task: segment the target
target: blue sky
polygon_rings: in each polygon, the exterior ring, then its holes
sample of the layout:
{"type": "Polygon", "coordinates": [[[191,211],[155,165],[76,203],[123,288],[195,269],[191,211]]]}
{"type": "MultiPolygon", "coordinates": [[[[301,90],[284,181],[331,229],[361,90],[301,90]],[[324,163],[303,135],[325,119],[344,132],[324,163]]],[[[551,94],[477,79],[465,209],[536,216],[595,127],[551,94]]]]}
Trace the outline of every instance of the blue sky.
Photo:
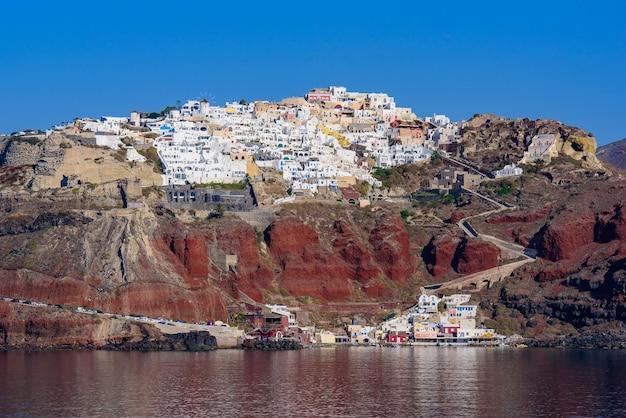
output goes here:
{"type": "Polygon", "coordinates": [[[626,26],[624,22],[626,1],[462,1],[328,2],[238,1],[152,2],[26,1],[1,5],[3,35],[0,41],[0,134],[29,128],[45,129],[75,117],[126,116],[131,110],[158,111],[177,102],[208,96],[215,105],[230,100],[278,100],[285,97],[304,95],[312,86],[345,85],[350,91],[387,92],[401,106],[410,107],[420,117],[442,112],[455,120],[467,119],[476,113],[492,113],[508,117],[551,118],[593,132],[600,145],[626,138],[626,26]]]}

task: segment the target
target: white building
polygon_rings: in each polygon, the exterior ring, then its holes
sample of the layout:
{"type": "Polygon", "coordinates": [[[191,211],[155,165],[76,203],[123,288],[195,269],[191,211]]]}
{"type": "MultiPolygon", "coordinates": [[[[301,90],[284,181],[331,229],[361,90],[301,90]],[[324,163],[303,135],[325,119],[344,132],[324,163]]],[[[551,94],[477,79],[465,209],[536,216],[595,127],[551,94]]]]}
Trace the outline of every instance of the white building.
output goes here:
{"type": "Polygon", "coordinates": [[[430,312],[432,313],[437,312],[437,306],[441,299],[434,295],[421,294],[418,300],[418,308],[422,308],[423,312],[430,312]]]}
{"type": "Polygon", "coordinates": [[[104,146],[110,148],[114,150],[118,150],[123,144],[120,139],[120,135],[107,132],[95,132],[95,142],[97,146],[104,146]]]}
{"type": "Polygon", "coordinates": [[[424,118],[425,122],[434,124],[435,125],[441,127],[448,125],[451,121],[450,121],[449,117],[448,117],[444,115],[433,114],[433,116],[431,117],[426,117],[424,118]]]}
{"type": "Polygon", "coordinates": [[[246,160],[233,160],[230,156],[230,141],[226,138],[212,137],[200,129],[182,129],[181,131],[175,130],[171,137],[166,136],[155,139],[154,144],[164,167],[164,184],[209,183],[214,182],[231,183],[243,180],[246,174],[246,160]]]}
{"type": "Polygon", "coordinates": [[[144,162],[146,161],[146,157],[138,153],[136,149],[132,146],[125,146],[126,152],[126,160],[132,162],[144,162]]]}
{"type": "Polygon", "coordinates": [[[532,163],[538,161],[550,162],[552,158],[558,156],[558,152],[556,148],[556,137],[552,134],[543,134],[539,135],[536,135],[532,138],[531,143],[528,147],[527,151],[524,152],[524,155],[520,163],[532,163]]]}
{"type": "Polygon", "coordinates": [[[290,312],[288,308],[284,305],[272,304],[266,304],[265,306],[270,309],[271,312],[288,318],[288,327],[298,327],[298,322],[297,322],[295,313],[290,312]]]}
{"type": "Polygon", "coordinates": [[[209,110],[210,106],[209,102],[205,99],[201,101],[197,101],[189,100],[181,107],[180,112],[180,117],[199,117],[203,118],[209,116],[209,110]]]}
{"type": "Polygon", "coordinates": [[[493,172],[496,178],[499,178],[511,176],[517,176],[522,174],[523,173],[523,169],[519,167],[515,164],[511,164],[509,165],[505,165],[503,169],[494,171],[493,172]]]}
{"type": "MultiPolygon", "coordinates": [[[[416,144],[389,147],[386,132],[390,122],[399,118],[406,119],[412,114],[409,108],[397,108],[394,98],[384,93],[349,92],[343,86],[332,86],[322,89],[313,89],[309,92],[313,101],[333,101],[330,106],[305,103],[301,100],[280,103],[256,102],[248,104],[230,102],[222,106],[211,106],[207,100],[189,100],[178,109],[171,107],[166,117],[153,120],[142,120],[139,111],[131,112],[130,125],[143,125],[159,136],[153,141],[165,169],[164,184],[223,182],[237,182],[245,177],[248,160],[255,158],[259,166],[274,167],[282,172],[285,180],[289,181],[294,189],[303,189],[312,192],[337,188],[338,177],[352,177],[359,181],[366,181],[376,187],[382,184],[371,175],[371,169],[362,162],[357,165],[357,156],[374,157],[379,165],[386,167],[417,162],[427,159],[432,155],[431,151],[416,144]],[[333,114],[336,118],[325,119],[324,113],[333,114]],[[355,128],[349,133],[348,126],[355,128]]],[[[112,136],[129,119],[106,117],[99,121],[93,120],[86,121],[87,125],[97,133],[99,144],[114,147],[119,146],[112,136]]],[[[148,140],[131,127],[122,129],[122,135],[137,136],[144,144],[148,140]]],[[[139,160],[140,156],[129,150],[129,159],[139,160]]],[[[436,123],[448,122],[447,118],[434,116],[436,123]]]]}

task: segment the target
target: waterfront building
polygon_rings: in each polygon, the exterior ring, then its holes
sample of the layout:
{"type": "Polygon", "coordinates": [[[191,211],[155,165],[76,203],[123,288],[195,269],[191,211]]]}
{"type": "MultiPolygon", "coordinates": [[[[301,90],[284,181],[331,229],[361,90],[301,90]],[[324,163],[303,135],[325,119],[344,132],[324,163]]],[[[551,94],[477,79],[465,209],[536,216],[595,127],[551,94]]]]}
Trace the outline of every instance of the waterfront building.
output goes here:
{"type": "Polygon", "coordinates": [[[298,322],[297,322],[295,313],[290,312],[290,311],[285,305],[273,304],[266,304],[265,306],[273,313],[283,316],[287,318],[287,327],[298,327],[298,322]]]}

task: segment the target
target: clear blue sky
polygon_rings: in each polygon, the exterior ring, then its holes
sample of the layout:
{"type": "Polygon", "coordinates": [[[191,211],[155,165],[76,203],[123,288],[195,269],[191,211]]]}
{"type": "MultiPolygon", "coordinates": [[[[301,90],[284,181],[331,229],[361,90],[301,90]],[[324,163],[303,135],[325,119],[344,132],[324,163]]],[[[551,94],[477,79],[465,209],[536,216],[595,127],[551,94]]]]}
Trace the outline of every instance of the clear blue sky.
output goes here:
{"type": "Polygon", "coordinates": [[[44,129],[76,117],[125,116],[132,110],[161,111],[165,106],[207,95],[217,105],[236,98],[273,100],[302,95],[310,88],[344,84],[350,91],[385,92],[395,97],[400,106],[410,106],[419,117],[443,112],[454,120],[468,119],[475,113],[492,113],[508,117],[550,118],[591,131],[601,145],[626,137],[626,23],[626,1],[397,1],[391,2],[261,1],[155,1],[43,1],[3,2],[0,48],[0,134],[29,128],[44,129]]]}

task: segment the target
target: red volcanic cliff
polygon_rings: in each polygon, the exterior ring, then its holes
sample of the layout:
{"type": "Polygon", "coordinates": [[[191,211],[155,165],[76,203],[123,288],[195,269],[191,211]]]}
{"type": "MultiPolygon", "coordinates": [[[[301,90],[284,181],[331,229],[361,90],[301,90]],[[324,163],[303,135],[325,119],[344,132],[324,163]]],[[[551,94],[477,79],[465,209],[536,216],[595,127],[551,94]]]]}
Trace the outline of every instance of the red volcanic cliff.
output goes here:
{"type": "Polygon", "coordinates": [[[459,246],[460,240],[457,236],[444,236],[437,238],[433,238],[426,248],[425,250],[426,254],[425,259],[428,271],[432,274],[435,279],[439,278],[445,274],[451,267],[454,259],[457,247],[459,246]]]}
{"type": "Polygon", "coordinates": [[[594,214],[582,214],[572,210],[563,210],[553,219],[546,224],[538,246],[538,255],[552,261],[557,261],[576,258],[590,251],[590,243],[608,243],[614,240],[626,240],[626,218],[624,202],[619,202],[610,209],[594,214]]]}
{"type": "Polygon", "coordinates": [[[361,230],[359,235],[355,231],[356,226],[345,220],[335,221],[327,236],[322,239],[316,230],[306,224],[297,216],[284,217],[273,222],[265,233],[269,251],[273,261],[280,270],[278,281],[281,287],[296,296],[308,295],[319,300],[345,300],[353,296],[358,289],[371,297],[382,297],[390,295],[390,290],[382,283],[385,278],[400,284],[407,284],[410,277],[415,272],[415,266],[410,249],[409,236],[399,215],[381,215],[371,230],[361,230]],[[361,237],[367,236],[367,242],[361,237]]]}
{"type": "Polygon", "coordinates": [[[365,286],[380,275],[379,269],[371,264],[371,257],[356,236],[347,225],[336,223],[335,228],[337,239],[332,243],[333,247],[327,247],[321,241],[317,232],[297,217],[293,216],[275,220],[266,232],[267,244],[272,260],[281,270],[278,281],[281,287],[296,296],[306,295],[319,300],[346,300],[353,294],[355,287],[365,286]]]}
{"type": "Polygon", "coordinates": [[[320,300],[346,300],[352,292],[352,286],[347,280],[349,274],[345,265],[340,264],[332,252],[322,246],[317,231],[304,224],[298,217],[286,217],[273,222],[266,232],[267,245],[273,262],[280,270],[278,282],[286,291],[296,296],[307,295],[320,300]]]}
{"type": "Polygon", "coordinates": [[[458,256],[456,262],[456,271],[461,274],[471,274],[492,268],[497,266],[500,256],[500,250],[494,245],[488,242],[474,239],[462,242],[458,251],[458,256]]]}
{"type": "Polygon", "coordinates": [[[257,246],[257,237],[253,228],[248,224],[239,220],[229,220],[225,222],[221,222],[216,226],[215,235],[215,245],[220,253],[237,255],[237,265],[229,270],[225,286],[221,284],[219,286],[235,298],[239,298],[238,291],[240,290],[257,301],[262,301],[261,289],[271,290],[274,274],[261,258],[257,246]]]}
{"type": "Polygon", "coordinates": [[[407,284],[408,279],[415,269],[415,266],[410,253],[409,235],[403,224],[402,218],[398,215],[391,216],[387,215],[382,217],[376,227],[371,233],[369,241],[373,248],[373,257],[389,278],[393,281],[403,284],[407,284]]]}
{"type": "Polygon", "coordinates": [[[566,259],[575,257],[576,253],[590,243],[593,242],[594,234],[595,219],[591,215],[583,216],[577,215],[572,212],[566,216],[561,216],[549,223],[544,232],[538,248],[538,256],[554,261],[566,259]]]}
{"type": "Polygon", "coordinates": [[[428,269],[435,279],[439,279],[450,271],[451,266],[457,273],[464,274],[470,274],[489,269],[497,266],[500,258],[500,250],[495,245],[481,240],[461,238],[457,236],[446,235],[438,238],[433,238],[425,249],[425,258],[428,269]]]}
{"type": "Polygon", "coordinates": [[[409,235],[399,214],[383,209],[376,211],[355,211],[348,207],[340,217],[328,211],[315,218],[315,228],[296,215],[278,217],[261,236],[247,223],[235,217],[227,216],[221,219],[184,223],[164,210],[143,209],[132,211],[83,212],[82,217],[49,212],[31,216],[13,216],[9,231],[0,229],[0,253],[7,255],[0,262],[0,295],[50,303],[100,309],[107,312],[166,317],[191,321],[225,320],[228,314],[226,306],[243,294],[260,302],[269,294],[282,293],[297,297],[306,296],[322,301],[344,301],[367,298],[383,299],[398,296],[409,282],[416,268],[409,235]]]}

